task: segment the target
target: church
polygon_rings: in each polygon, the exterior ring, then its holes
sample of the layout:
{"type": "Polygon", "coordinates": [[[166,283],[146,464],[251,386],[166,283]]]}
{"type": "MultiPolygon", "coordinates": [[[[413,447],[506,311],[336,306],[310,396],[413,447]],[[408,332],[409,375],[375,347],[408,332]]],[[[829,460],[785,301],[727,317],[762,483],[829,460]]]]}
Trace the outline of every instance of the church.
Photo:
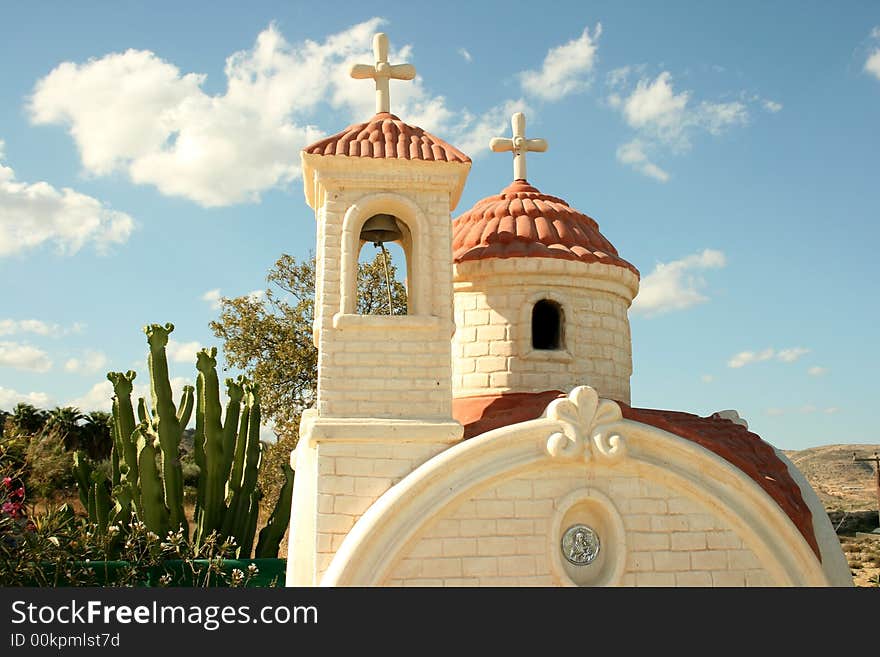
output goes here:
{"type": "Polygon", "coordinates": [[[513,182],[453,219],[472,161],[455,147],[390,113],[389,80],[414,78],[412,65],[388,63],[388,37],[377,33],[373,43],[375,63],[352,66],[351,77],[376,81],[376,115],[305,148],[301,154],[305,197],[317,220],[314,340],[319,352],[316,404],[303,414],[298,445],[290,459],[295,469],[287,573],[288,586],[649,586],[682,587],[852,586],[849,569],[831,523],[810,484],[782,453],[756,435],[733,410],[702,417],[681,411],[638,408],[631,405],[632,354],[628,310],[639,289],[639,273],[600,232],[597,221],[527,181],[526,154],[547,149],[546,141],[526,137],[524,115],[513,115],[511,137],[492,139],[491,150],[514,154],[513,182]],[[361,247],[370,243],[397,242],[406,257],[407,315],[358,315],[356,273],[361,247]]]}

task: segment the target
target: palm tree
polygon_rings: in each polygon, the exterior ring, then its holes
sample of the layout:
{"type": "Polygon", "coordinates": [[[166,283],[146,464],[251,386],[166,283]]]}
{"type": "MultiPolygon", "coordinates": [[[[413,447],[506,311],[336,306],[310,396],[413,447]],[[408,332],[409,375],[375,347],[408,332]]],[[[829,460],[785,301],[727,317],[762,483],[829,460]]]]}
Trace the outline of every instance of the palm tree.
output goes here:
{"type": "Polygon", "coordinates": [[[75,407],[70,406],[66,407],[57,407],[48,413],[43,431],[56,433],[62,440],[66,450],[77,450],[80,446],[82,435],[82,429],[80,422],[86,417],[75,407]]]}
{"type": "Polygon", "coordinates": [[[101,460],[109,458],[113,447],[113,442],[111,430],[112,424],[112,417],[110,413],[99,411],[95,411],[85,416],[84,423],[81,427],[80,440],[82,447],[93,460],[101,460]]]}
{"type": "Polygon", "coordinates": [[[12,429],[20,435],[36,435],[42,431],[46,423],[47,415],[45,411],[37,408],[30,404],[22,402],[16,405],[9,419],[12,429]]]}

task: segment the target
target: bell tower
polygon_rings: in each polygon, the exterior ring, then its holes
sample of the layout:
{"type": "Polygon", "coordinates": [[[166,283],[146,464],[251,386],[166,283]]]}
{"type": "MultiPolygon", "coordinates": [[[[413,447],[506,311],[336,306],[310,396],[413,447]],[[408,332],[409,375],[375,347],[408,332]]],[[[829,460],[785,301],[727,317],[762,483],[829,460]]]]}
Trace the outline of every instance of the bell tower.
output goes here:
{"type": "Polygon", "coordinates": [[[451,214],[459,200],[472,161],[451,145],[390,113],[389,80],[412,80],[416,71],[410,64],[389,64],[387,36],[378,33],[373,40],[374,65],[355,64],[350,71],[355,79],[375,79],[377,113],[368,121],[359,123],[305,148],[301,154],[305,197],[317,220],[316,287],[313,337],[319,352],[316,406],[303,414],[297,451],[289,583],[316,584],[345,535],[375,499],[421,463],[461,438],[462,426],[452,418],[452,362],[451,339],[455,329],[453,321],[451,214]],[[357,271],[361,247],[368,244],[398,243],[406,258],[407,315],[363,315],[357,313],[357,271]]]}

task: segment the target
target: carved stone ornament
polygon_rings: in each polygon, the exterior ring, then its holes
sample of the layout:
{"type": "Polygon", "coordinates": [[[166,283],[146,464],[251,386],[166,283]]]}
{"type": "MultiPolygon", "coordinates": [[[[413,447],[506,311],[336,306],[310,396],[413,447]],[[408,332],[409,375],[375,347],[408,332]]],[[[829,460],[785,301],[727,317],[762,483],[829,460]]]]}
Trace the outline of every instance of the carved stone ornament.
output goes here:
{"type": "Polygon", "coordinates": [[[622,420],[622,414],[619,406],[611,400],[599,399],[597,391],[590,386],[578,386],[572,390],[566,398],[554,400],[547,408],[546,417],[559,423],[561,430],[550,435],[547,441],[546,450],[552,457],[572,459],[580,457],[587,461],[594,457],[606,462],[616,462],[626,455],[626,445],[622,437],[614,432],[613,425],[622,420]]]}
{"type": "Polygon", "coordinates": [[[563,555],[567,561],[576,566],[585,566],[593,562],[600,552],[600,540],[598,534],[591,528],[581,523],[570,527],[562,537],[561,548],[563,555]]]}

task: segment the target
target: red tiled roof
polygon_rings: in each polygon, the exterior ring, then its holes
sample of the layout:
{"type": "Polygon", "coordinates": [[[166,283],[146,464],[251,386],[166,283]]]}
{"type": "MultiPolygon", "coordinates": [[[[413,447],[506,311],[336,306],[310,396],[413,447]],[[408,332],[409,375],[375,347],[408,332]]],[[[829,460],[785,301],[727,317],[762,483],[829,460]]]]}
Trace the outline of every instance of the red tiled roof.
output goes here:
{"type": "MultiPolygon", "coordinates": [[[[723,458],[754,480],[780,507],[792,520],[821,561],[821,555],[813,528],[811,511],[803,499],[800,489],[772,447],[758,436],[741,425],[717,416],[701,417],[684,412],[635,408],[618,402],[624,418],[659,428],[696,443],[723,458]]],[[[565,395],[557,390],[537,393],[513,393],[457,398],[453,400],[453,416],[464,425],[464,439],[470,438],[494,429],[540,417],[550,402],[565,395]]]]}
{"type": "Polygon", "coordinates": [[[352,125],[341,132],[321,140],[304,148],[304,152],[312,154],[371,158],[378,159],[397,159],[470,163],[471,159],[456,148],[418,127],[408,125],[391,113],[378,113],[369,121],[352,125]]]}
{"type": "Polygon", "coordinates": [[[499,194],[488,197],[478,202],[469,210],[453,221],[453,261],[457,263],[486,258],[539,257],[554,258],[587,262],[601,262],[627,268],[638,276],[639,272],[634,266],[619,256],[617,250],[600,232],[596,221],[570,207],[563,199],[543,194],[524,180],[516,180],[499,194]]]}

